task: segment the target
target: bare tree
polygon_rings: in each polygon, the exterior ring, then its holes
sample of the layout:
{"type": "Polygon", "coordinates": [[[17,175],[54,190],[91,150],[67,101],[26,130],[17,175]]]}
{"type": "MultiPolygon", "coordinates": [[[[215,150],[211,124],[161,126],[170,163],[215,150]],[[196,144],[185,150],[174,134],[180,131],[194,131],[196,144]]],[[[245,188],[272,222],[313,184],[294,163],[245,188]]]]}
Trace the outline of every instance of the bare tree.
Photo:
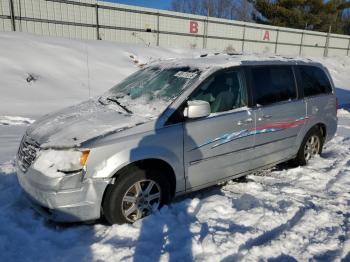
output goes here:
{"type": "Polygon", "coordinates": [[[173,0],[171,4],[171,10],[178,12],[188,13],[195,14],[200,14],[201,12],[202,4],[201,2],[203,1],[189,0],[191,1],[185,0],[173,0]]]}
{"type": "Polygon", "coordinates": [[[250,3],[246,0],[237,0],[239,1],[235,1],[236,5],[234,8],[234,15],[230,15],[232,16],[232,19],[234,19],[247,22],[253,22],[252,15],[252,14],[256,12],[254,8],[251,3],[250,3]]]}
{"type": "Polygon", "coordinates": [[[215,17],[222,18],[239,20],[244,21],[252,21],[252,13],[254,10],[253,6],[246,0],[173,0],[171,4],[171,10],[179,12],[215,17]]]}
{"type": "Polygon", "coordinates": [[[176,1],[172,1],[171,4],[171,10],[178,12],[185,12],[185,5],[187,1],[185,0],[178,0],[176,1]]]}

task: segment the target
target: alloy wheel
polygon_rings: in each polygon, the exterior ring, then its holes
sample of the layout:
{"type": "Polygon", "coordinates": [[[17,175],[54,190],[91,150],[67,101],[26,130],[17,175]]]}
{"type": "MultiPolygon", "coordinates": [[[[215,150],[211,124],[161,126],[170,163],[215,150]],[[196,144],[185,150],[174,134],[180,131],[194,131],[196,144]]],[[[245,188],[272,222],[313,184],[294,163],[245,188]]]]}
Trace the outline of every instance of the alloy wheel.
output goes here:
{"type": "Polygon", "coordinates": [[[128,221],[133,222],[143,217],[148,215],[158,208],[160,204],[161,200],[161,192],[160,187],[158,183],[152,180],[144,180],[134,183],[126,192],[122,200],[122,211],[124,216],[128,221]]]}
{"type": "Polygon", "coordinates": [[[304,156],[307,163],[312,157],[313,157],[319,153],[321,142],[320,144],[320,139],[317,135],[313,135],[309,137],[305,145],[304,150],[304,156]]]}

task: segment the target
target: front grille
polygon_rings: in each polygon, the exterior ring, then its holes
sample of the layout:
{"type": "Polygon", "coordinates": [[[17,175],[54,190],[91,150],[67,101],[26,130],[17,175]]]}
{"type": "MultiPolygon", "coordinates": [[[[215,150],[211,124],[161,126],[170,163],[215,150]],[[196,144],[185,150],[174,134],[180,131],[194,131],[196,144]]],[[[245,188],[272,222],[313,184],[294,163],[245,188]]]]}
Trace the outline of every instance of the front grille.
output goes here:
{"type": "Polygon", "coordinates": [[[40,148],[39,144],[29,137],[25,135],[24,135],[20,144],[17,155],[18,163],[19,168],[25,173],[31,165],[35,159],[40,148]]]}

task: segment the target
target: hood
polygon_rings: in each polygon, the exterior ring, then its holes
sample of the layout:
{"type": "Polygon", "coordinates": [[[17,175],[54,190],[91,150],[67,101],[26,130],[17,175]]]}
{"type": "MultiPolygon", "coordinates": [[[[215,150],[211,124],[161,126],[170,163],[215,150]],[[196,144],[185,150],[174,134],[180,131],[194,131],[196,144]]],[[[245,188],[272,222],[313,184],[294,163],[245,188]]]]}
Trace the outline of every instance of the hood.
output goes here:
{"type": "Polygon", "coordinates": [[[83,143],[91,139],[109,134],[118,132],[146,122],[150,120],[150,118],[124,113],[121,108],[116,105],[104,105],[95,100],[90,100],[62,110],[52,114],[47,115],[37,121],[27,129],[27,135],[37,142],[43,148],[67,148],[78,147],[83,143]]]}

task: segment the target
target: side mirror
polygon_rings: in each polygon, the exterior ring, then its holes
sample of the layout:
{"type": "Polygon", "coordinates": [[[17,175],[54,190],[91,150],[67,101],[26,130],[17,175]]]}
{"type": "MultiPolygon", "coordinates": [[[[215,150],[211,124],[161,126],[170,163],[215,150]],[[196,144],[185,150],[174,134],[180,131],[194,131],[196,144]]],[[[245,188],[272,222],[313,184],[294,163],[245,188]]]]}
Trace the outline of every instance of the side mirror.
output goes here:
{"type": "Polygon", "coordinates": [[[210,104],[208,102],[200,100],[192,100],[194,101],[189,101],[187,102],[187,106],[184,110],[184,117],[190,118],[199,118],[209,116],[211,112],[210,104]]]}

